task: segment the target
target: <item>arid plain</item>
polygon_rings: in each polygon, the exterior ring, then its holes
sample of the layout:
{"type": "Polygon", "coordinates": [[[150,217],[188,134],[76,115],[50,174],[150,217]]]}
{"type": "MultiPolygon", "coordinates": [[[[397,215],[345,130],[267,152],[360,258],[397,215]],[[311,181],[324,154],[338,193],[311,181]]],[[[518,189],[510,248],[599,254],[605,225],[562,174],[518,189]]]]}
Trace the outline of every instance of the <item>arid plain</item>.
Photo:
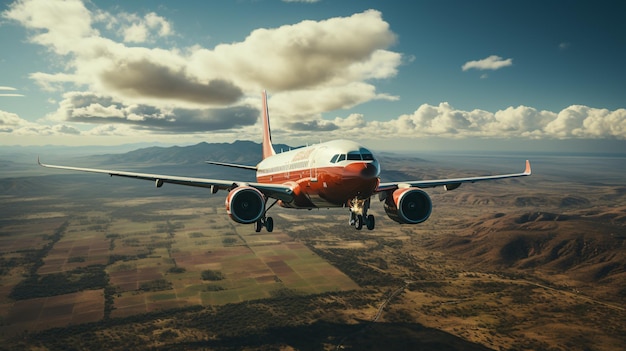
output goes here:
{"type": "MultiPolygon", "coordinates": [[[[0,349],[120,349],[237,349],[332,350],[336,349],[591,350],[621,350],[626,342],[626,244],[626,186],[623,181],[626,159],[619,157],[538,156],[533,160],[534,176],[522,179],[464,185],[455,191],[429,190],[434,206],[432,217],[420,226],[401,226],[388,219],[377,200],[371,211],[378,218],[376,231],[357,231],[347,224],[348,210],[298,211],[272,208],[276,228],[273,233],[255,233],[252,226],[237,225],[228,219],[223,206],[224,193],[210,195],[208,191],[171,185],[158,189],[148,182],[63,172],[46,172],[20,176],[7,171],[0,180],[1,215],[0,220],[0,349]]],[[[381,161],[387,172],[382,176],[393,180],[483,174],[480,170],[515,172],[524,165],[519,156],[427,157],[418,158],[385,155],[381,161]]],[[[167,171],[175,175],[181,165],[172,165],[167,171]]]]}

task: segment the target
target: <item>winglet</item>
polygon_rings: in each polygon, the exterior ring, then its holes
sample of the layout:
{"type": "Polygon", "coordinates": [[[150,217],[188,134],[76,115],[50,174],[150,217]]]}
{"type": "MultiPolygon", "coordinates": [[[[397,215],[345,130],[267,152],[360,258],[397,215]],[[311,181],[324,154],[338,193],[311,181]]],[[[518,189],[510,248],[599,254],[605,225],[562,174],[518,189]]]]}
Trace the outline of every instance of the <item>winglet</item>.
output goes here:
{"type": "Polygon", "coordinates": [[[262,113],[263,123],[263,159],[276,154],[272,144],[271,137],[271,132],[270,128],[268,107],[267,100],[267,94],[265,90],[262,93],[262,99],[263,109],[262,113]]]}
{"type": "Polygon", "coordinates": [[[531,166],[529,160],[526,160],[526,165],[525,169],[523,173],[525,175],[531,175],[532,171],[531,173],[531,166]]]}

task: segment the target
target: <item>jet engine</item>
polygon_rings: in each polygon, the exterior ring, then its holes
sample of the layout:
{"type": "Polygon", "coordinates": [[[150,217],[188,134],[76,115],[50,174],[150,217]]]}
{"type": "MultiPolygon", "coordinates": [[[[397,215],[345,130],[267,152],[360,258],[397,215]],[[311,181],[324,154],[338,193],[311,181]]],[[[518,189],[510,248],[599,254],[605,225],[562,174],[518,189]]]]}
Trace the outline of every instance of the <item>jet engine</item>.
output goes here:
{"type": "Polygon", "coordinates": [[[232,220],[239,223],[244,224],[254,223],[255,222],[262,218],[265,212],[265,197],[260,191],[255,188],[248,186],[239,186],[230,191],[225,201],[226,210],[232,220]]]}
{"type": "Polygon", "coordinates": [[[421,190],[416,188],[402,188],[388,193],[384,205],[385,211],[390,218],[395,221],[402,224],[417,224],[426,221],[430,216],[432,208],[432,203],[428,194],[421,190]]]}

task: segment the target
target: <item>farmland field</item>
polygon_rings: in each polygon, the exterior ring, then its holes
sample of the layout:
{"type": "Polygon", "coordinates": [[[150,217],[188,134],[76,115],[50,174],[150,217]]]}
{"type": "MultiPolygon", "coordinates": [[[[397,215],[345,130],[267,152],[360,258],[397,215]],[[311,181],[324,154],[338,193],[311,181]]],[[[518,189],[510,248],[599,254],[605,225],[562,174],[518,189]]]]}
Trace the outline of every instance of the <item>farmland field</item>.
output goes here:
{"type": "MultiPolygon", "coordinates": [[[[105,286],[89,286],[90,290],[58,294],[51,290],[50,296],[30,298],[24,297],[13,303],[8,297],[22,278],[24,267],[15,267],[2,276],[2,334],[9,335],[14,331],[43,329],[99,320],[104,318],[105,287],[109,288],[112,303],[108,317],[124,317],[159,310],[197,305],[221,305],[271,297],[275,292],[287,289],[298,294],[308,294],[357,289],[358,285],[344,274],[297,241],[280,231],[272,233],[253,233],[251,226],[236,226],[225,216],[204,200],[174,198],[130,199],[126,201],[101,198],[99,209],[92,208],[84,212],[29,213],[28,217],[20,216],[5,221],[1,235],[3,259],[28,260],[29,255],[41,255],[41,262],[37,264],[29,263],[32,276],[70,275],[70,279],[79,280],[77,270],[87,267],[103,266],[109,281],[105,286]],[[200,277],[203,270],[221,271],[225,277],[218,281],[205,281],[200,277]],[[62,231],[51,245],[51,236],[62,227],[62,231]]],[[[20,203],[25,199],[4,199],[9,207],[13,201],[20,203]]]]}
{"type": "MultiPolygon", "coordinates": [[[[251,225],[237,225],[224,212],[223,193],[209,195],[206,191],[173,186],[156,189],[148,183],[87,175],[62,177],[51,175],[20,179],[0,178],[2,216],[0,220],[0,349],[168,349],[389,349],[455,349],[620,350],[624,344],[626,263],[625,251],[626,195],[623,184],[623,169],[608,159],[606,168],[580,163],[581,173],[562,174],[550,161],[536,162],[536,174],[529,179],[467,185],[456,191],[429,190],[434,206],[430,220],[415,226],[399,225],[387,218],[378,201],[373,201],[371,213],[377,217],[375,231],[357,231],[347,225],[346,209],[302,211],[272,208],[276,231],[255,233],[251,225]]],[[[457,170],[426,166],[418,172],[398,161],[387,167],[402,170],[407,178],[458,176],[457,170]]]]}

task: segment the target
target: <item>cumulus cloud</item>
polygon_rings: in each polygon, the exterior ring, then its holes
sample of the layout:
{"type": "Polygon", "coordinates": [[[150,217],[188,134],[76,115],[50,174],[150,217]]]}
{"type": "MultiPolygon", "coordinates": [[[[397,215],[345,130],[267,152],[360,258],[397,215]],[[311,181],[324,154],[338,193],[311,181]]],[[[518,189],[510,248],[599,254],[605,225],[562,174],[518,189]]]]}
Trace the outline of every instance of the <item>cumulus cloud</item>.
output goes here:
{"type": "MultiPolygon", "coordinates": [[[[461,111],[446,103],[421,105],[412,113],[399,116],[388,121],[372,121],[359,114],[327,119],[321,117],[329,112],[350,108],[372,100],[397,100],[398,97],[378,92],[372,81],[393,78],[405,57],[388,49],[396,42],[396,37],[379,11],[370,10],[348,16],[315,21],[309,20],[279,27],[256,29],[240,41],[212,47],[164,48],[162,39],[175,35],[172,24],[154,12],[143,14],[111,13],[97,9],[80,1],[18,0],[7,7],[1,17],[17,22],[28,30],[30,42],[46,47],[59,60],[46,72],[31,72],[30,77],[44,89],[68,91],[58,103],[58,108],[42,122],[50,125],[29,122],[14,114],[0,111],[0,133],[54,135],[124,136],[148,134],[198,133],[233,129],[249,131],[258,121],[260,103],[258,93],[262,88],[271,91],[271,111],[275,125],[287,133],[321,130],[329,137],[380,138],[435,136],[460,138],[467,137],[502,138],[518,137],[535,138],[605,138],[626,139],[626,110],[620,109],[614,111],[574,105],[557,112],[537,110],[526,106],[511,107],[495,112],[481,110],[461,111]]],[[[461,69],[495,70],[511,66],[513,59],[492,55],[484,59],[466,62],[461,69]]],[[[0,91],[14,94],[14,87],[0,87],[0,91]]]]}
{"type": "Polygon", "coordinates": [[[259,113],[258,109],[247,105],[218,108],[195,109],[179,108],[160,108],[148,105],[127,105],[108,96],[101,96],[91,93],[71,92],[64,94],[64,98],[60,103],[61,108],[54,113],[49,115],[48,119],[52,121],[65,121],[75,123],[104,124],[111,131],[110,125],[117,124],[129,125],[134,129],[150,130],[162,133],[196,133],[236,128],[255,124],[259,113]]]}
{"type": "Polygon", "coordinates": [[[0,110],[0,132],[5,132],[5,133],[13,131],[17,127],[26,123],[27,122],[23,120],[16,114],[0,110]]]}
{"type": "Polygon", "coordinates": [[[139,18],[136,14],[128,15],[121,17],[128,22],[120,28],[120,32],[123,34],[124,42],[140,43],[148,41],[152,35],[156,35],[160,37],[165,37],[174,34],[168,21],[152,12],[148,14],[143,18],[139,18]]]}
{"type": "Polygon", "coordinates": [[[341,127],[340,131],[342,135],[378,137],[429,137],[470,138],[518,138],[537,139],[541,138],[554,139],[567,139],[576,138],[593,139],[597,138],[626,139],[626,109],[608,110],[575,105],[558,112],[544,111],[525,106],[511,107],[494,113],[478,109],[470,111],[459,110],[444,102],[437,105],[423,104],[411,114],[403,115],[389,121],[379,121],[365,122],[361,115],[352,115],[344,119],[336,118],[331,122],[341,127]]]}
{"type": "Polygon", "coordinates": [[[9,134],[18,136],[21,135],[43,135],[41,136],[56,134],[56,135],[71,134],[78,134],[81,132],[73,127],[62,124],[50,126],[36,123],[30,122],[21,118],[16,114],[0,110],[0,134],[9,134]]]}
{"type": "Polygon", "coordinates": [[[156,101],[163,99],[206,104],[231,104],[242,96],[241,90],[226,79],[214,79],[208,78],[201,80],[186,71],[186,58],[176,49],[167,50],[127,46],[105,37],[93,26],[94,22],[107,21],[108,28],[118,28],[127,42],[142,42],[147,40],[151,32],[160,37],[172,35],[171,26],[165,19],[153,13],[149,13],[141,18],[134,14],[123,14],[114,15],[99,11],[93,12],[87,9],[81,1],[75,0],[61,1],[24,0],[15,2],[3,13],[3,17],[16,21],[33,31],[30,41],[47,47],[67,61],[68,71],[51,73],[36,72],[31,75],[40,85],[49,90],[61,87],[68,83],[78,86],[86,86],[91,90],[98,93],[106,93],[118,98],[140,99],[156,101]]]}
{"type": "Polygon", "coordinates": [[[8,9],[3,13],[3,17],[9,19],[17,21],[27,28],[35,30],[34,34],[29,38],[32,42],[49,47],[57,53],[63,55],[68,54],[75,50],[75,46],[83,39],[90,36],[97,35],[97,31],[92,28],[91,15],[82,2],[78,1],[20,0],[11,4],[8,9]]]}
{"type": "Polygon", "coordinates": [[[122,62],[117,66],[102,72],[101,77],[102,82],[105,86],[131,97],[144,96],[202,103],[223,104],[235,103],[242,95],[241,89],[227,80],[215,79],[206,83],[197,82],[193,77],[188,77],[184,71],[176,70],[144,58],[145,59],[126,62],[122,62]]]}
{"type": "Polygon", "coordinates": [[[271,107],[273,115],[280,115],[295,116],[299,119],[316,116],[323,112],[341,109],[347,109],[368,101],[375,100],[385,100],[394,101],[399,98],[385,94],[376,94],[375,87],[364,83],[356,82],[340,87],[329,87],[325,89],[305,89],[286,92],[272,96],[271,107]]]}
{"type": "Polygon", "coordinates": [[[483,70],[497,70],[505,67],[512,66],[513,63],[511,58],[505,59],[496,55],[492,55],[488,57],[480,60],[469,61],[462,65],[462,70],[465,71],[472,69],[483,70]]]}
{"type": "Polygon", "coordinates": [[[373,78],[388,78],[397,74],[397,67],[401,62],[401,55],[384,50],[395,42],[396,37],[378,11],[370,10],[347,17],[338,17],[320,21],[306,21],[273,29],[256,29],[243,42],[219,45],[213,49],[195,48],[190,57],[190,71],[201,77],[221,72],[222,78],[231,77],[240,84],[253,89],[266,88],[273,92],[290,91],[315,87],[319,89],[328,86],[336,87],[353,82],[361,82],[373,78]],[[205,67],[212,67],[214,71],[208,72],[205,67]]]}
{"type": "Polygon", "coordinates": [[[287,126],[290,130],[297,131],[330,131],[337,130],[339,127],[336,125],[334,123],[322,120],[311,120],[313,121],[301,122],[296,122],[288,123],[287,126]]]}
{"type": "Polygon", "coordinates": [[[136,43],[153,42],[159,38],[163,38],[175,35],[172,24],[164,18],[153,12],[144,15],[143,17],[133,13],[120,13],[114,14],[100,10],[96,10],[92,17],[95,23],[103,23],[107,29],[113,31],[127,43],[136,43]]]}
{"type": "MultiPolygon", "coordinates": [[[[136,46],[145,42],[155,43],[157,39],[174,35],[173,26],[164,18],[153,12],[142,15],[127,13],[112,13],[86,6],[81,0],[56,1],[38,0],[20,0],[11,4],[1,16],[19,23],[31,31],[30,41],[48,48],[57,55],[64,69],[51,72],[34,72],[29,76],[45,90],[79,90],[102,97],[108,97],[125,106],[141,105],[150,106],[163,111],[176,109],[190,117],[195,108],[197,120],[209,119],[207,111],[217,108],[221,117],[225,111],[240,114],[231,116],[232,121],[241,121],[241,111],[249,111],[250,95],[254,96],[255,107],[260,89],[268,89],[276,100],[275,118],[310,124],[321,113],[336,109],[346,109],[373,99],[398,99],[393,96],[377,92],[371,81],[395,77],[403,55],[387,50],[397,40],[379,11],[371,10],[345,17],[337,17],[319,21],[309,20],[276,28],[262,28],[253,31],[242,41],[207,48],[196,45],[185,49],[136,46]],[[301,97],[314,103],[299,103],[286,97],[301,97]]],[[[150,128],[153,117],[126,113],[121,120],[150,128]]],[[[109,121],[117,115],[110,110],[91,111],[89,122],[106,113],[109,121]]],[[[176,118],[169,126],[174,130],[183,129],[176,126],[183,118],[176,118]]],[[[57,116],[66,115],[67,106],[60,106],[57,116]]],[[[154,130],[162,133],[165,124],[154,130]]],[[[227,125],[219,122],[213,126],[227,125]]]]}

